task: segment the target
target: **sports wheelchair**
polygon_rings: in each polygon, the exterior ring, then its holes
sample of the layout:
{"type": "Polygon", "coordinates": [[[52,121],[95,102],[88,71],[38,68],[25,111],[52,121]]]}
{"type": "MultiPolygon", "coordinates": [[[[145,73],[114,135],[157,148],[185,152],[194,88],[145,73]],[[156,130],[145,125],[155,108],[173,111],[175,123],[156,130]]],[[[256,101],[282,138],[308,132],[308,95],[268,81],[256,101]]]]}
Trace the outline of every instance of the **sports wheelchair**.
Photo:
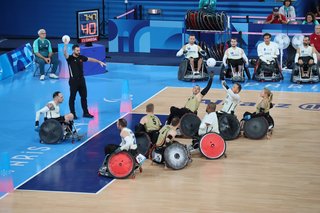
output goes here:
{"type": "Polygon", "coordinates": [[[226,157],[226,143],[222,136],[219,134],[211,132],[206,133],[205,135],[201,136],[198,135],[198,131],[201,123],[201,121],[198,116],[192,113],[188,113],[183,116],[180,123],[181,133],[186,136],[192,138],[192,145],[190,149],[189,147],[190,152],[198,148],[201,154],[206,157],[206,158],[211,160],[218,159],[223,156],[226,157]]]}
{"type": "Polygon", "coordinates": [[[282,70],[277,60],[271,61],[269,64],[259,59],[256,63],[254,71],[253,78],[254,79],[258,81],[271,81],[276,82],[282,80],[283,80],[282,70]]]}
{"type": "MultiPolygon", "coordinates": [[[[311,65],[308,64],[309,60],[305,60],[301,59],[303,60],[303,64],[301,65],[300,66],[297,62],[294,66],[291,76],[291,82],[296,83],[315,83],[319,82],[319,66],[315,64],[311,65]]],[[[307,59],[310,59],[311,57],[310,58],[308,57],[307,59]]]]}
{"type": "Polygon", "coordinates": [[[223,65],[222,65],[220,73],[220,80],[225,80],[223,79],[227,78],[231,79],[232,82],[244,82],[245,80],[245,76],[244,71],[246,74],[249,81],[251,78],[250,73],[248,69],[245,65],[245,63],[243,59],[240,59],[236,61],[236,66],[233,66],[228,60],[227,62],[228,66],[227,67],[223,65]]]}
{"type": "MultiPolygon", "coordinates": [[[[203,59],[200,71],[200,73],[196,74],[193,73],[191,67],[189,59],[188,59],[185,57],[181,62],[179,66],[178,75],[178,80],[185,81],[205,81],[209,79],[209,75],[207,70],[206,61],[206,55],[205,51],[200,51],[200,57],[198,57],[203,59]]],[[[197,68],[197,63],[194,63],[195,69],[197,68]]],[[[186,55],[186,51],[184,54],[186,55]]]]}
{"type": "Polygon", "coordinates": [[[246,112],[243,117],[244,117],[241,121],[241,130],[242,130],[245,137],[252,139],[261,139],[267,135],[267,137],[272,134],[272,131],[274,127],[274,121],[269,112],[267,113],[252,113],[246,112]]]}
{"type": "Polygon", "coordinates": [[[79,135],[76,128],[75,127],[73,121],[68,122],[70,123],[62,122],[57,121],[59,120],[53,119],[45,119],[45,121],[41,124],[39,132],[40,142],[40,143],[51,144],[56,144],[61,142],[67,140],[71,139],[73,144],[75,140],[80,141],[83,137],[83,135],[79,135]]]}

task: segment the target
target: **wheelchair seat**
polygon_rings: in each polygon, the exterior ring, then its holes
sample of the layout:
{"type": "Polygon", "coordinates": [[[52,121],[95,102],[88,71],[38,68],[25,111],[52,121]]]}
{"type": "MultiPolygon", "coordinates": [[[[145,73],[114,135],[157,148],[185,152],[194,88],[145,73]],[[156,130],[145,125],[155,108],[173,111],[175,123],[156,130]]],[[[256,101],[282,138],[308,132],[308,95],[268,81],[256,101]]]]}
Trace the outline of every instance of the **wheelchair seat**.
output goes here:
{"type": "Polygon", "coordinates": [[[253,79],[257,80],[258,81],[278,81],[283,80],[283,76],[281,71],[282,71],[277,60],[275,60],[273,61],[268,64],[263,61],[259,59],[256,64],[254,71],[253,79]]]}

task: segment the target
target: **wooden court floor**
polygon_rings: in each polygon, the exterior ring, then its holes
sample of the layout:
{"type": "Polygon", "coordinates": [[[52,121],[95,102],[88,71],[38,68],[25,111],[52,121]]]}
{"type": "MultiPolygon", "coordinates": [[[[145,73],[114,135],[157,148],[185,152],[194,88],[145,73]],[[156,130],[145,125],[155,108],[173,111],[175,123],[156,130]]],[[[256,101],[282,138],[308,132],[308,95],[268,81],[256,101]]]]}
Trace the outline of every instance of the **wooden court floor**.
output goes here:
{"type": "MultiPolygon", "coordinates": [[[[206,212],[246,213],[251,212],[312,213],[320,212],[320,143],[319,137],[320,111],[303,110],[298,106],[308,103],[320,103],[320,93],[308,93],[274,92],[274,102],[277,106],[271,110],[271,114],[275,121],[275,127],[271,139],[251,140],[242,137],[238,139],[227,143],[227,158],[211,161],[204,158],[199,154],[194,154],[192,163],[184,169],[179,171],[167,170],[148,161],[144,165],[144,173],[136,175],[136,179],[116,180],[99,194],[81,194],[46,192],[15,191],[0,201],[0,212],[70,212],[206,212]]],[[[143,113],[146,103],[155,103],[157,114],[167,114],[170,106],[173,105],[182,107],[186,99],[191,92],[190,88],[168,88],[135,110],[135,112],[143,113]]],[[[241,100],[245,102],[255,102],[259,100],[259,91],[242,91],[241,100]]],[[[211,90],[204,99],[217,100],[223,100],[225,96],[224,90],[211,90]]],[[[254,111],[254,106],[239,106],[236,113],[239,119],[245,111],[254,111]]],[[[199,111],[199,117],[203,117],[205,109],[205,104],[201,104],[199,111]]],[[[178,139],[184,143],[191,143],[186,139],[178,139]]],[[[220,103],[218,110],[222,107],[220,103]]]]}

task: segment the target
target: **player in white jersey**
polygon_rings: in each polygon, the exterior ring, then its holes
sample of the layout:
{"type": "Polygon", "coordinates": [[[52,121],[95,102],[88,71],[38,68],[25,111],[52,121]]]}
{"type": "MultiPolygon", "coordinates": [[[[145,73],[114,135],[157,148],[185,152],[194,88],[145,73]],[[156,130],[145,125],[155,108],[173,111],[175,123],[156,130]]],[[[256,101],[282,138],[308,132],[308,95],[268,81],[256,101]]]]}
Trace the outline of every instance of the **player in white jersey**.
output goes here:
{"type": "Polygon", "coordinates": [[[196,40],[194,35],[190,35],[189,38],[189,43],[185,45],[177,52],[176,56],[181,56],[184,54],[185,56],[189,61],[192,71],[195,74],[199,74],[200,68],[201,70],[203,60],[201,59],[203,58],[199,57],[199,52],[202,51],[201,47],[196,44],[195,43],[196,40]],[[195,64],[197,64],[197,70],[195,70],[195,64]]]}
{"type": "Polygon", "coordinates": [[[206,114],[203,118],[200,125],[198,133],[199,136],[201,136],[207,133],[211,132],[220,133],[219,130],[218,119],[216,111],[215,113],[216,108],[216,104],[212,102],[210,102],[207,106],[206,110],[206,114]]]}
{"type": "Polygon", "coordinates": [[[271,35],[268,33],[263,34],[264,42],[260,43],[258,46],[257,50],[259,58],[261,61],[267,64],[269,64],[272,62],[276,61],[277,57],[278,57],[279,53],[278,45],[274,42],[271,42],[271,35]]]}
{"type": "Polygon", "coordinates": [[[271,34],[267,33],[266,32],[263,36],[264,42],[260,43],[258,46],[257,50],[259,58],[258,64],[256,68],[254,78],[258,80],[265,80],[265,79],[278,81],[279,80],[283,79],[283,77],[281,73],[281,68],[279,67],[277,59],[279,55],[279,50],[278,46],[275,42],[271,42],[271,34]]]}
{"type": "Polygon", "coordinates": [[[44,114],[45,119],[55,119],[59,121],[61,123],[69,123],[74,120],[72,119],[74,118],[72,113],[67,114],[63,116],[60,113],[60,107],[59,105],[63,102],[64,98],[62,93],[58,91],[57,91],[53,93],[53,100],[47,103],[48,104],[41,109],[36,112],[35,124],[35,128],[38,129],[39,125],[39,121],[41,113],[42,114],[44,114]]]}
{"type": "Polygon", "coordinates": [[[137,148],[136,138],[133,132],[133,131],[128,128],[127,127],[127,121],[123,118],[122,118],[117,121],[117,127],[120,131],[120,133],[121,141],[119,145],[113,144],[108,144],[105,148],[105,154],[108,155],[112,154],[114,152],[119,152],[125,150],[127,151],[132,150],[136,150],[137,148]]]}
{"type": "Polygon", "coordinates": [[[241,90],[241,84],[237,83],[234,84],[232,88],[229,88],[225,81],[222,81],[222,87],[226,90],[227,94],[227,96],[224,101],[223,107],[221,111],[226,113],[233,114],[234,114],[235,110],[235,109],[240,102],[240,98],[239,94],[241,90]]]}
{"type": "Polygon", "coordinates": [[[317,68],[316,64],[318,63],[316,51],[314,47],[310,46],[310,40],[309,36],[305,36],[303,40],[303,45],[298,49],[297,50],[295,58],[295,63],[296,65],[294,69],[294,74],[297,75],[298,75],[299,69],[301,72],[301,76],[304,77],[308,77],[310,73],[310,69],[308,68],[312,67],[312,71],[313,69],[316,74],[317,72],[317,68]]]}
{"type": "MultiPolygon", "coordinates": [[[[223,63],[227,71],[231,66],[231,70],[234,74],[237,70],[238,73],[241,70],[243,65],[245,65],[247,67],[249,65],[249,61],[243,49],[239,47],[237,47],[237,39],[235,38],[231,38],[230,44],[231,42],[231,47],[226,50],[224,54],[223,61],[223,63]]],[[[249,80],[250,78],[250,74],[247,68],[245,70],[249,80]]]]}

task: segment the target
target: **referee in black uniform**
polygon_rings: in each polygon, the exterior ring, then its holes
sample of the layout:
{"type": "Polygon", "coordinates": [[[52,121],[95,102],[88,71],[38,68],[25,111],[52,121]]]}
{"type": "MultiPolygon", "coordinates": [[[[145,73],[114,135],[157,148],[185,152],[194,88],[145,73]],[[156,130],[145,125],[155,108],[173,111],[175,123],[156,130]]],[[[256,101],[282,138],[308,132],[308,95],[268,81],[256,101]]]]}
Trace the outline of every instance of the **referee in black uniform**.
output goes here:
{"type": "Polygon", "coordinates": [[[75,106],[74,104],[77,92],[79,92],[81,99],[81,104],[83,111],[83,117],[91,118],[95,117],[89,113],[87,103],[87,89],[83,71],[83,62],[89,61],[98,63],[102,66],[106,66],[106,64],[96,59],[80,55],[80,49],[79,45],[73,45],[72,47],[72,51],[73,51],[72,55],[68,55],[67,50],[67,46],[68,42],[64,40],[64,55],[68,63],[70,77],[69,81],[70,91],[69,105],[70,111],[74,116],[74,119],[78,119],[77,118],[75,111],[75,106]]]}

